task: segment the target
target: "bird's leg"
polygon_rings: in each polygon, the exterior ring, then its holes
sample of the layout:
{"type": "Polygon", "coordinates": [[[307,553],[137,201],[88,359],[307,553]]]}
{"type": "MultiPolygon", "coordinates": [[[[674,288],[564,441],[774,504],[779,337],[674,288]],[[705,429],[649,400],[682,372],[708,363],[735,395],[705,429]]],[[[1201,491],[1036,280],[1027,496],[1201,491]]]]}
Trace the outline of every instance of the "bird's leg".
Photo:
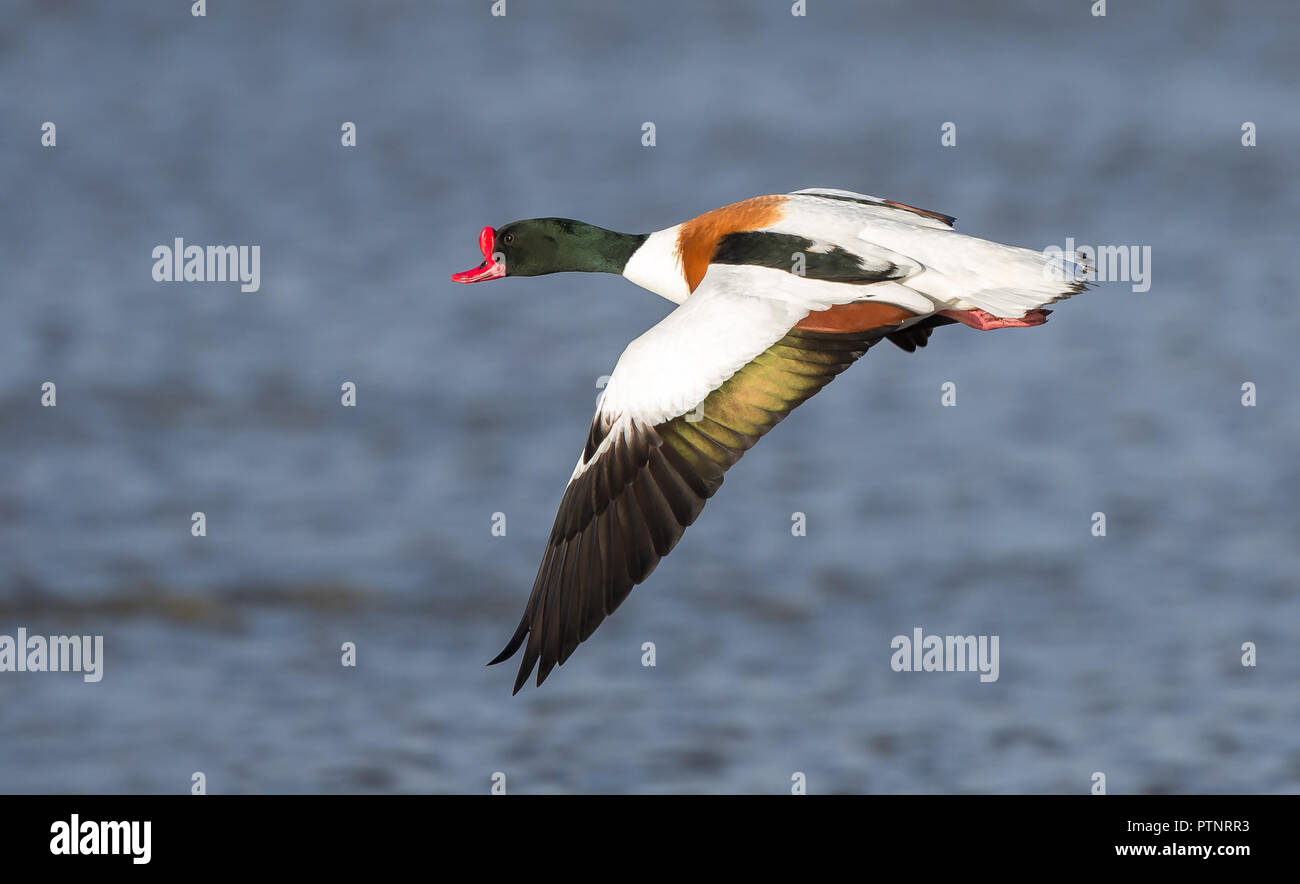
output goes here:
{"type": "Polygon", "coordinates": [[[976,308],[971,310],[940,310],[939,315],[953,319],[962,324],[978,330],[988,330],[1002,328],[1032,327],[1044,324],[1050,311],[1041,309],[1030,310],[1022,318],[1001,318],[981,309],[976,308]]]}

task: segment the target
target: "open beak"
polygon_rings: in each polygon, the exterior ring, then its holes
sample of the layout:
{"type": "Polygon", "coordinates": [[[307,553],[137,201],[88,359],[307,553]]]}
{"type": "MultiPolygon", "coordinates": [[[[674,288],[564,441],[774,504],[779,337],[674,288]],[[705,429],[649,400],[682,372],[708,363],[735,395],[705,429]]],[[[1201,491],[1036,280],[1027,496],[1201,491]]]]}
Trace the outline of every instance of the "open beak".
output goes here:
{"type": "Polygon", "coordinates": [[[506,267],[495,260],[493,256],[495,241],[495,230],[489,226],[483,228],[479,236],[479,245],[485,260],[473,269],[453,274],[449,277],[453,281],[464,283],[470,283],[504,277],[506,273],[506,267]]]}

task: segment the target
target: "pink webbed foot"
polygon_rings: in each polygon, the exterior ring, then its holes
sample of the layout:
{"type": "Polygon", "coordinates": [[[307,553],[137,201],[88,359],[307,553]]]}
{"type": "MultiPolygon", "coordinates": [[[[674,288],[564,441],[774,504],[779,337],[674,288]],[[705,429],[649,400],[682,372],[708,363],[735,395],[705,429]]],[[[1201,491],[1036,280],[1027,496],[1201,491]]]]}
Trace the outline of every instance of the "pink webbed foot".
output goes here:
{"type": "Polygon", "coordinates": [[[1042,309],[1029,310],[1022,318],[1001,318],[979,308],[971,310],[948,310],[940,311],[939,315],[947,317],[977,330],[987,330],[1003,328],[1011,328],[1032,327],[1044,324],[1051,311],[1042,309]]]}

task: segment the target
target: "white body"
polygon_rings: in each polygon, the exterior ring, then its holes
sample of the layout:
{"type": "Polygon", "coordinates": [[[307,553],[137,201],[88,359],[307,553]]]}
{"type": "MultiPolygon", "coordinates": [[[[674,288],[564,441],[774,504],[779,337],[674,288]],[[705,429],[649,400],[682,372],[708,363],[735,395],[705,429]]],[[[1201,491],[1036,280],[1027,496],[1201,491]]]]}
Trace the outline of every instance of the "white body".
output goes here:
{"type": "MultiPolygon", "coordinates": [[[[1043,253],[959,234],[943,221],[889,205],[875,197],[839,190],[818,188],[790,193],[782,219],[760,231],[791,234],[811,239],[829,248],[838,246],[858,256],[866,268],[886,268],[891,262],[907,271],[903,279],[866,285],[822,282],[786,275],[790,290],[831,285],[846,290],[842,296],[830,296],[830,303],[878,300],[924,315],[943,309],[981,309],[1001,318],[1015,318],[1069,294],[1068,285],[1082,280],[1085,267],[1081,255],[1072,260],[1046,257],[1043,253]]],[[[623,275],[634,283],[680,305],[687,300],[688,291],[676,251],[680,224],[652,234],[628,262],[623,275]]]]}

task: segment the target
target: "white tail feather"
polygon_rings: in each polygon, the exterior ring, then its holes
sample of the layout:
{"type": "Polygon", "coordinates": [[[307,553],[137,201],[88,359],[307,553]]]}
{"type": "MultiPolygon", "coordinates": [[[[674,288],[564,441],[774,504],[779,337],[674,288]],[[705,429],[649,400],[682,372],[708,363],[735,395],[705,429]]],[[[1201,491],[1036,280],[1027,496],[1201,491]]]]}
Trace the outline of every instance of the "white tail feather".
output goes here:
{"type": "Polygon", "coordinates": [[[971,237],[947,234],[949,250],[933,254],[924,272],[903,283],[940,303],[944,309],[980,309],[1002,318],[1021,318],[1028,312],[1084,291],[1091,267],[1083,255],[1076,252],[1069,255],[1013,247],[971,237]]]}

